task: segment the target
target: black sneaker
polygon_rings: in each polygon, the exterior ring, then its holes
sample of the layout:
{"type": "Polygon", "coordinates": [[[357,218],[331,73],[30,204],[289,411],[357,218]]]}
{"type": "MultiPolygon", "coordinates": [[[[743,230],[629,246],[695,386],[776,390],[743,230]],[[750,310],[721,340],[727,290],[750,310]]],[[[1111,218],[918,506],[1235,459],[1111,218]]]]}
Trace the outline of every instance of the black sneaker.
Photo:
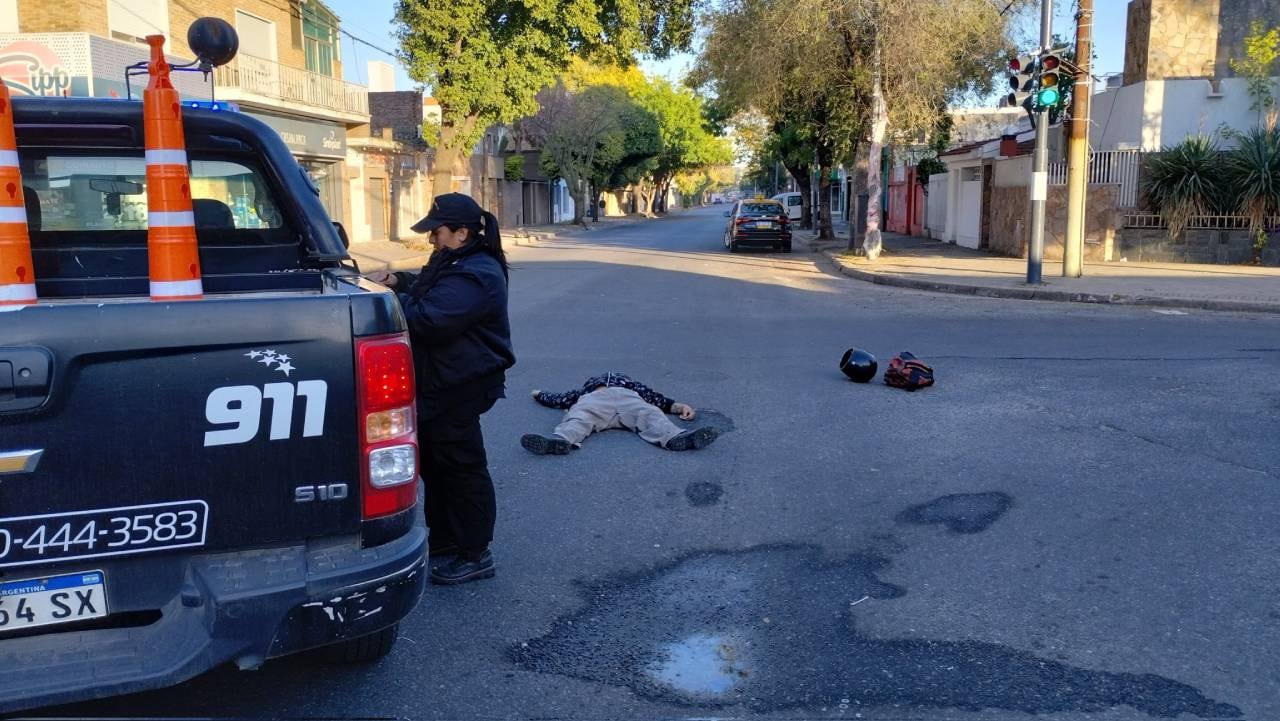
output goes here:
{"type": "Polygon", "coordinates": [[[450,561],[431,570],[430,579],[433,584],[442,585],[456,585],[478,580],[493,578],[496,572],[492,553],[488,549],[477,559],[470,559],[460,555],[455,557],[450,561]]]}
{"type": "Polygon", "coordinates": [[[539,455],[567,455],[572,447],[568,441],[557,436],[543,436],[535,434],[526,434],[521,439],[521,446],[532,453],[539,455]]]}
{"type": "Polygon", "coordinates": [[[664,447],[668,450],[675,451],[698,450],[710,445],[718,436],[718,431],[711,427],[703,427],[686,431],[669,440],[664,447]]]}

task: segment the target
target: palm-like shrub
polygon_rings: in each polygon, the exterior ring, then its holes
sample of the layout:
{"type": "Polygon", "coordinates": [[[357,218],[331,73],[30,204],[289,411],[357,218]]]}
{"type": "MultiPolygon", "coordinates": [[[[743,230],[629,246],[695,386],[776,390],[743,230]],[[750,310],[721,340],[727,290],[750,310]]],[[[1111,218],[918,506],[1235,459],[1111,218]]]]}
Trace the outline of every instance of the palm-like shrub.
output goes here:
{"type": "Polygon", "coordinates": [[[1165,148],[1159,153],[1148,156],[1143,191],[1151,205],[1166,223],[1171,238],[1176,238],[1183,232],[1192,217],[1220,212],[1225,204],[1227,183],[1223,158],[1213,139],[1202,135],[1189,137],[1177,145],[1165,148]]]}

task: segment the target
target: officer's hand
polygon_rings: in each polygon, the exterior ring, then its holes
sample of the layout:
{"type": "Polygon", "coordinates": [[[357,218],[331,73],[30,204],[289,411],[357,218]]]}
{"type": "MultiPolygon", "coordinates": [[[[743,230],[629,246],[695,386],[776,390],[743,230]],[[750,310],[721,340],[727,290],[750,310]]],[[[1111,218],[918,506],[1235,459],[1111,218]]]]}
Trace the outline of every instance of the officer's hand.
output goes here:
{"type": "Polygon", "coordinates": [[[696,416],[696,411],[690,406],[683,403],[674,403],[672,406],[672,412],[684,421],[692,421],[696,416]]]}
{"type": "Polygon", "coordinates": [[[366,278],[372,281],[386,286],[393,289],[398,283],[398,277],[391,271],[384,269],[378,269],[365,274],[366,278]]]}

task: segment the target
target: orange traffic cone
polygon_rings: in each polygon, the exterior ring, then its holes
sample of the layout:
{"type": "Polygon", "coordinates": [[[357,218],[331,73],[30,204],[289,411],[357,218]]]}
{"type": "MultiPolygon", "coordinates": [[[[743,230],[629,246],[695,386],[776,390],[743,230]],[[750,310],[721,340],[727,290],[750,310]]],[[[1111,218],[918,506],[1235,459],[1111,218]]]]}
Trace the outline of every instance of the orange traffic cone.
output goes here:
{"type": "Polygon", "coordinates": [[[0,80],[0,310],[11,310],[17,307],[35,303],[37,299],[30,242],[17,151],[13,109],[10,94],[4,82],[0,80]]]}
{"type": "Polygon", "coordinates": [[[150,80],[143,94],[147,191],[148,199],[148,246],[151,300],[200,299],[203,294],[179,95],[170,80],[170,69],[163,52],[164,35],[153,35],[146,38],[151,50],[149,68],[150,80]]]}

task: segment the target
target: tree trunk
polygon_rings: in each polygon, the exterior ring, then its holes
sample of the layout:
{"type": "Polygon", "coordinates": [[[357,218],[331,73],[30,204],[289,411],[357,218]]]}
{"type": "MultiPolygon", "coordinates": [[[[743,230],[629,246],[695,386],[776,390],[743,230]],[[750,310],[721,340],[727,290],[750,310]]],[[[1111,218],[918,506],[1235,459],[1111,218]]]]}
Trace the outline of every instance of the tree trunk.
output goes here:
{"type": "Polygon", "coordinates": [[[649,184],[643,180],[636,184],[636,191],[639,199],[637,211],[643,217],[652,217],[651,206],[653,196],[649,184]]]}
{"type": "Polygon", "coordinates": [[[819,174],[819,240],[830,240],[834,238],[830,197],[830,179],[832,168],[832,154],[830,149],[820,144],[817,149],[817,159],[819,174]]]}
{"type": "MultiPolygon", "coordinates": [[[[455,165],[466,156],[470,149],[458,147],[457,139],[459,129],[451,126],[442,126],[439,133],[434,161],[432,195],[436,196],[453,192],[453,173],[455,165]]],[[[463,120],[463,130],[473,128],[478,119],[472,115],[463,120]]]]}
{"type": "MultiPolygon", "coordinates": [[[[459,149],[450,147],[442,143],[436,150],[434,161],[433,175],[432,196],[437,196],[452,192],[453,168],[462,155],[459,149]]],[[[445,132],[442,128],[442,139],[445,132]]]]}
{"type": "Polygon", "coordinates": [[[880,51],[877,34],[877,43],[874,51],[873,72],[872,129],[868,160],[868,200],[866,234],[863,243],[863,247],[868,259],[875,260],[882,250],[881,226],[881,161],[882,149],[888,123],[887,110],[881,86],[880,64],[880,51]]]}
{"type": "Polygon", "coordinates": [[[587,184],[583,179],[579,178],[569,182],[571,193],[575,204],[572,223],[574,225],[580,225],[584,227],[588,227],[585,221],[586,208],[588,200],[587,184]]]}

